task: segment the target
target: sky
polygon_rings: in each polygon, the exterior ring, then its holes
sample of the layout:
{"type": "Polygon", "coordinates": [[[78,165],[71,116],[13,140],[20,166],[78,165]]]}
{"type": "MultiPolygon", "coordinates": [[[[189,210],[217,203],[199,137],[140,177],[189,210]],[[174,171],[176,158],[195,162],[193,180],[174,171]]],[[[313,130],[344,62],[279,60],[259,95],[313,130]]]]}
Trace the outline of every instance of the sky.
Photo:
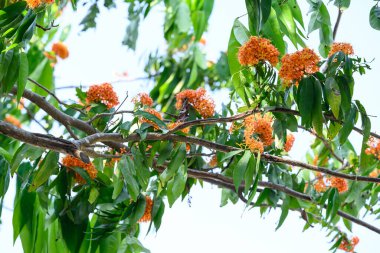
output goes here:
{"type": "MultiPolygon", "coordinates": [[[[243,211],[245,206],[241,203],[220,208],[220,191],[217,187],[205,184],[203,188],[197,186],[190,191],[191,206],[186,198],[183,202],[178,201],[171,209],[167,206],[161,228],[157,233],[151,232],[145,236],[147,227],[143,224],[140,240],[152,253],[199,252],[241,253],[250,252],[316,253],[327,252],[331,245],[325,231],[318,227],[302,232],[304,222],[297,213],[291,213],[281,228],[275,232],[280,211],[273,211],[261,218],[258,210],[243,211]]],[[[156,10],[142,23],[136,52],[129,51],[121,45],[127,22],[127,9],[125,4],[119,3],[116,9],[108,10],[102,9],[96,29],[81,34],[78,25],[86,12],[84,8],[79,8],[79,12],[72,12],[68,7],[59,21],[61,28],[70,22],[73,26],[71,34],[66,42],[70,51],[70,56],[67,60],[61,61],[56,65],[56,86],[96,84],[120,79],[115,73],[128,72],[128,81],[144,75],[143,70],[144,62],[149,52],[164,49],[163,28],[163,9],[156,10]]],[[[366,108],[369,115],[380,116],[378,109],[378,79],[377,74],[380,70],[378,43],[380,38],[380,31],[373,30],[368,24],[368,15],[374,1],[352,1],[351,6],[343,15],[337,37],[338,42],[350,42],[353,46],[356,54],[370,60],[375,59],[371,65],[373,69],[363,76],[357,76],[354,98],[360,100],[366,108]]],[[[204,36],[207,42],[205,49],[209,60],[217,60],[220,51],[226,51],[231,27],[235,18],[246,13],[244,0],[217,0],[209,24],[208,32],[204,36]]],[[[12,212],[14,189],[12,184],[5,198],[5,206],[9,208],[3,210],[2,218],[3,224],[0,225],[0,248],[10,253],[22,251],[19,240],[12,248],[12,212]]],[[[375,246],[379,236],[354,224],[353,233],[361,238],[356,251],[366,253],[377,252],[375,246]]],[[[120,82],[114,85],[120,97],[124,97],[127,91],[130,98],[142,91],[149,92],[151,85],[142,80],[120,82]]],[[[295,146],[290,154],[292,158],[302,159],[312,140],[307,133],[300,132],[296,137],[295,146]]],[[[213,94],[218,110],[222,102],[228,99],[227,90],[213,94]]],[[[318,32],[311,33],[306,45],[316,50],[318,46],[318,32]]],[[[64,90],[59,93],[60,99],[74,99],[74,90],[64,90]]],[[[379,117],[372,117],[372,129],[380,129],[379,117]]],[[[331,11],[331,21],[335,23],[336,11],[330,2],[328,6],[331,11]]],[[[307,2],[300,0],[300,5],[304,14],[308,9],[307,2]]],[[[360,136],[355,135],[351,138],[356,146],[360,141],[360,136]]],[[[368,218],[364,219],[380,227],[380,222],[368,218]]],[[[126,105],[127,109],[133,105],[130,101],[126,105]]],[[[308,24],[308,16],[304,20],[308,24]]]]}

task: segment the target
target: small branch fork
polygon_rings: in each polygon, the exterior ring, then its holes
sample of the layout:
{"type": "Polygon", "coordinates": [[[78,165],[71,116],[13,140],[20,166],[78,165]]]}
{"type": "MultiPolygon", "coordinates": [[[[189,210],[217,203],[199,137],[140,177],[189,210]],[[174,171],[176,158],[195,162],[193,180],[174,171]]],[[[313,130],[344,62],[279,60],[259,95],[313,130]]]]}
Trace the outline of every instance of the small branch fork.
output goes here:
{"type": "Polygon", "coordinates": [[[48,31],[52,29],[52,28],[56,28],[60,26],[58,25],[53,24],[55,23],[55,20],[53,20],[48,27],[44,27],[38,24],[36,24],[36,28],[37,27],[42,30],[44,31],[48,31]]]}

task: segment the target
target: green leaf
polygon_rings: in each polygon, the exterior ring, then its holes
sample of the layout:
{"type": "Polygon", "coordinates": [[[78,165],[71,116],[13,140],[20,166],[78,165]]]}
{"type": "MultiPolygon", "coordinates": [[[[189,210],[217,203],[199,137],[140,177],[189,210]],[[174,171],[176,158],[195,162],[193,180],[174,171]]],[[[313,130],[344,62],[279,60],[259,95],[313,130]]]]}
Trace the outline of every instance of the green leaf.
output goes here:
{"type": "Polygon", "coordinates": [[[270,14],[271,8],[271,0],[247,0],[245,1],[248,14],[249,23],[250,29],[252,34],[257,35],[258,35],[261,30],[261,29],[268,19],[270,14]]]}
{"type": "Polygon", "coordinates": [[[0,155],[0,219],[1,217],[2,209],[3,205],[4,197],[8,189],[10,180],[10,166],[8,162],[4,157],[0,155]]]}
{"type": "MultiPolygon", "coordinates": [[[[150,251],[143,246],[139,240],[135,237],[134,237],[127,235],[121,242],[119,248],[118,247],[117,253],[135,252],[144,253],[150,253],[150,251]]],[[[117,251],[108,251],[111,252],[115,252],[117,251]]]]}
{"type": "Polygon", "coordinates": [[[207,26],[207,20],[206,13],[203,11],[194,11],[192,14],[192,21],[194,29],[194,31],[195,41],[199,41],[201,39],[202,35],[205,30],[207,26]]]}
{"type": "Polygon", "coordinates": [[[367,169],[369,164],[369,157],[365,152],[365,148],[366,150],[368,140],[370,136],[371,124],[371,122],[368,116],[364,107],[360,102],[359,100],[355,100],[356,104],[361,116],[362,126],[363,132],[363,136],[361,149],[359,161],[359,165],[360,169],[367,169]]]}
{"type": "Polygon", "coordinates": [[[133,224],[137,222],[143,215],[145,211],[146,207],[146,200],[144,196],[140,194],[137,199],[136,203],[134,203],[133,211],[129,217],[129,224],[133,224]]]}
{"type": "Polygon", "coordinates": [[[246,150],[243,155],[241,159],[238,162],[233,171],[233,181],[235,188],[236,192],[238,192],[240,185],[244,177],[247,166],[251,156],[252,155],[250,151],[246,150]]]}
{"type": "Polygon", "coordinates": [[[348,8],[350,6],[351,0],[335,0],[334,3],[334,5],[338,7],[342,10],[344,10],[348,8]]]}
{"type": "Polygon", "coordinates": [[[167,167],[159,177],[162,183],[162,184],[166,184],[176,173],[176,172],[178,169],[183,163],[186,157],[186,144],[182,143],[183,144],[180,144],[167,167]]]}
{"type": "Polygon", "coordinates": [[[237,93],[242,100],[247,104],[248,102],[246,99],[245,93],[244,86],[241,82],[240,76],[239,74],[241,70],[241,66],[238,60],[238,52],[241,45],[243,43],[249,39],[249,32],[239,20],[235,18],[234,24],[231,31],[228,46],[227,55],[228,59],[228,63],[231,75],[232,82],[237,93]]]}
{"type": "Polygon", "coordinates": [[[290,198],[292,197],[287,196],[283,202],[281,208],[282,210],[280,218],[277,226],[276,229],[277,230],[281,227],[287,216],[289,211],[289,206],[290,198]]]}
{"type": "Polygon", "coordinates": [[[145,118],[153,122],[158,125],[161,129],[167,129],[167,127],[165,123],[154,115],[149,113],[149,112],[139,110],[139,111],[134,112],[135,116],[140,116],[145,118]]]}
{"type": "Polygon", "coordinates": [[[320,136],[323,136],[323,123],[324,121],[322,113],[322,88],[320,82],[316,79],[315,78],[313,83],[314,87],[314,103],[312,111],[312,123],[315,130],[320,136]]]}
{"type": "Polygon", "coordinates": [[[33,161],[40,157],[43,154],[44,150],[28,144],[24,144],[20,146],[14,155],[14,156],[11,163],[11,169],[12,177],[13,175],[21,163],[24,159],[28,159],[31,161],[33,161]]]}
{"type": "Polygon", "coordinates": [[[181,195],[185,188],[187,177],[186,167],[185,166],[181,166],[173,178],[168,182],[167,187],[167,195],[170,208],[174,203],[181,195]]]}
{"type": "Polygon", "coordinates": [[[235,156],[240,153],[244,151],[243,149],[240,150],[232,151],[225,154],[221,160],[219,161],[222,162],[230,158],[235,156]]]}
{"type": "Polygon", "coordinates": [[[268,20],[263,27],[262,31],[265,35],[267,37],[271,40],[275,47],[280,51],[281,55],[284,55],[286,52],[286,47],[282,32],[281,33],[281,28],[278,20],[276,12],[274,8],[271,8],[271,10],[270,15],[268,20]]]}
{"type": "Polygon", "coordinates": [[[121,172],[124,178],[124,181],[127,187],[128,192],[133,200],[136,201],[139,195],[140,189],[139,191],[139,186],[136,179],[135,178],[135,171],[134,164],[130,157],[128,156],[123,156],[119,162],[118,164],[118,168],[121,172]]]}
{"type": "Polygon", "coordinates": [[[111,234],[107,236],[100,239],[99,246],[99,253],[104,253],[117,252],[120,245],[119,245],[121,241],[121,234],[118,232],[112,232],[111,234]]]}
{"type": "Polygon", "coordinates": [[[28,60],[27,55],[25,52],[21,52],[19,56],[20,58],[19,60],[20,64],[18,76],[17,87],[17,101],[19,101],[21,97],[22,96],[26,85],[29,72],[28,60]]]}
{"type": "Polygon", "coordinates": [[[302,79],[299,84],[297,96],[297,104],[301,115],[302,123],[306,128],[310,127],[312,122],[313,110],[315,104],[314,87],[314,82],[312,77],[308,77],[303,79],[302,79]]]}
{"type": "Polygon", "coordinates": [[[191,26],[192,20],[191,22],[190,11],[189,6],[184,2],[182,2],[178,5],[177,10],[175,22],[176,26],[177,26],[180,33],[187,33],[189,30],[191,26]]]}
{"type": "Polygon", "coordinates": [[[339,86],[333,77],[328,77],[325,82],[325,87],[326,97],[328,102],[330,106],[334,116],[338,119],[339,118],[339,114],[341,102],[341,95],[340,93],[339,86]]]}
{"type": "Polygon", "coordinates": [[[95,202],[99,195],[99,191],[95,188],[91,188],[88,200],[90,204],[93,204],[95,202]]]}
{"type": "Polygon", "coordinates": [[[358,114],[357,107],[353,104],[351,104],[351,108],[348,116],[345,120],[342,128],[339,133],[339,141],[342,146],[346,141],[354,126],[357,118],[357,112],[358,114]]]}
{"type": "Polygon", "coordinates": [[[254,181],[254,175],[257,174],[256,165],[256,161],[255,156],[252,155],[249,160],[245,174],[244,178],[245,184],[244,193],[247,194],[249,189],[252,185],[254,181]]]}
{"type": "Polygon", "coordinates": [[[337,189],[336,188],[332,188],[332,189],[330,192],[327,205],[326,214],[326,219],[328,220],[330,216],[330,221],[334,219],[338,211],[340,206],[340,202],[339,193],[337,189]]]}
{"type": "Polygon", "coordinates": [[[371,8],[369,16],[369,22],[372,28],[378,30],[380,30],[380,8],[377,3],[376,5],[371,8]]]}
{"type": "Polygon", "coordinates": [[[29,188],[29,191],[34,191],[40,186],[46,182],[52,174],[57,172],[58,168],[58,161],[59,157],[58,153],[57,153],[53,151],[49,151],[39,167],[39,169],[34,177],[32,182],[29,188]]]}

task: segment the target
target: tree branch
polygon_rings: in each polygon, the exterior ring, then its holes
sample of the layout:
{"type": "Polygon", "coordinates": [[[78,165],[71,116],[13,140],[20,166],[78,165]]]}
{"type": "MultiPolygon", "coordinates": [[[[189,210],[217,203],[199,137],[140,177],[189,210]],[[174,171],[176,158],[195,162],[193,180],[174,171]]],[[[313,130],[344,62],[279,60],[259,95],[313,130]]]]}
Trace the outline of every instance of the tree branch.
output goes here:
{"type": "MultiPolygon", "coordinates": [[[[36,105],[63,125],[66,126],[68,125],[76,128],[90,135],[99,132],[89,124],[81,120],[70,116],[62,112],[49,103],[45,98],[29,90],[24,90],[23,97],[27,99],[36,105]]],[[[125,147],[119,143],[113,143],[107,142],[106,145],[118,150],[125,147]]],[[[17,87],[13,87],[10,93],[17,94],[17,87]]]]}
{"type": "Polygon", "coordinates": [[[342,11],[339,7],[338,10],[338,14],[337,18],[333,31],[333,40],[335,41],[339,26],[341,19],[342,13],[343,15],[343,9],[342,11]]]}
{"type": "MultiPolygon", "coordinates": [[[[376,183],[380,183],[380,178],[375,178],[355,175],[351,175],[331,170],[327,168],[312,165],[302,162],[288,159],[264,153],[261,154],[261,158],[269,162],[287,164],[287,165],[296,166],[310,170],[319,172],[333,176],[350,180],[376,183]]],[[[235,147],[212,142],[195,137],[170,134],[147,133],[145,140],[157,141],[162,140],[166,140],[179,142],[190,143],[202,146],[210,149],[219,151],[223,152],[227,152],[236,151],[242,149],[235,147]]],[[[140,135],[134,133],[125,138],[121,134],[115,133],[100,133],[91,135],[75,142],[75,144],[81,148],[81,149],[97,142],[111,141],[116,142],[120,142],[122,143],[127,142],[142,141],[140,135]]]]}
{"type": "MultiPolygon", "coordinates": [[[[187,172],[188,176],[192,178],[200,179],[207,182],[235,191],[235,187],[233,183],[232,179],[219,174],[217,174],[195,170],[193,169],[188,169],[187,172]]],[[[295,191],[285,186],[276,184],[269,182],[259,181],[258,185],[262,187],[280,191],[285,193],[290,196],[310,202],[317,205],[314,201],[309,195],[295,191]]],[[[342,217],[355,223],[359,225],[367,228],[379,234],[380,234],[380,229],[353,216],[342,211],[338,210],[337,214],[342,217]]],[[[245,186],[243,182],[239,187],[239,190],[243,190],[245,186]]],[[[165,169],[161,167],[159,170],[161,172],[165,169]]],[[[324,204],[323,208],[328,208],[324,204]]]]}
{"type": "MultiPolygon", "coordinates": [[[[183,129],[187,127],[202,125],[208,125],[220,123],[225,123],[232,122],[243,119],[253,114],[260,112],[275,112],[289,114],[297,116],[301,116],[300,115],[299,111],[294,110],[286,108],[278,107],[270,107],[266,108],[249,110],[243,113],[238,114],[230,117],[212,118],[194,120],[185,122],[169,131],[169,133],[173,133],[183,129]]],[[[344,124],[344,122],[335,118],[333,115],[325,114],[324,115],[325,118],[340,124],[344,124]]],[[[354,126],[353,130],[363,135],[363,130],[354,126]]],[[[370,131],[370,135],[376,138],[380,139],[380,135],[377,134],[370,131]]]]}

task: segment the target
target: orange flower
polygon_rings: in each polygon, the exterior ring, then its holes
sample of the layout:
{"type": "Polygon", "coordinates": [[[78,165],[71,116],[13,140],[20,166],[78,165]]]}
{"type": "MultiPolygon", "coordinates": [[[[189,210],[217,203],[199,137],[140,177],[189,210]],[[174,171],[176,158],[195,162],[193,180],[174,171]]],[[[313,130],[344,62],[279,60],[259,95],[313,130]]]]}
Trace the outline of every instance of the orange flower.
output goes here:
{"type": "Polygon", "coordinates": [[[23,127],[22,126],[20,121],[15,117],[11,115],[6,115],[5,119],[4,120],[9,123],[19,128],[23,127]]]}
{"type": "Polygon", "coordinates": [[[287,152],[289,152],[291,149],[295,140],[295,138],[293,134],[288,134],[286,140],[286,142],[284,146],[284,150],[287,152]]]}
{"type": "Polygon", "coordinates": [[[306,74],[312,74],[320,70],[318,65],[317,65],[320,59],[318,55],[311,49],[307,48],[296,52],[292,54],[286,54],[282,59],[282,65],[279,74],[283,81],[286,86],[290,86],[295,81],[297,86],[302,77],[306,74]]]}
{"type": "Polygon", "coordinates": [[[151,221],[151,214],[153,205],[153,201],[152,200],[149,196],[145,196],[146,201],[146,205],[145,210],[143,216],[137,221],[140,222],[147,222],[151,221]]]}
{"type": "MultiPolygon", "coordinates": [[[[98,171],[96,169],[92,163],[85,163],[79,159],[70,155],[68,155],[63,158],[62,163],[65,166],[71,169],[73,168],[71,167],[79,167],[85,170],[88,174],[91,179],[95,179],[97,176],[98,171]]],[[[79,173],[75,172],[75,181],[79,184],[85,184],[86,182],[84,178],[81,177],[79,173]]]]}
{"type": "Polygon", "coordinates": [[[244,66],[253,66],[257,65],[261,61],[268,61],[271,65],[275,66],[278,62],[279,52],[271,43],[269,39],[262,38],[255,36],[251,36],[249,40],[243,45],[239,48],[238,57],[239,63],[244,66]]]}
{"type": "Polygon", "coordinates": [[[369,175],[369,177],[376,178],[379,176],[379,170],[378,169],[374,169],[369,175]]]}
{"type": "MultiPolygon", "coordinates": [[[[178,126],[183,124],[183,122],[178,121],[176,122],[171,122],[167,124],[168,129],[171,130],[177,127],[178,126]]],[[[182,132],[186,134],[188,134],[190,130],[190,128],[188,127],[185,128],[180,130],[182,132]]]]}
{"type": "Polygon", "coordinates": [[[215,111],[215,105],[213,100],[206,94],[206,90],[203,88],[199,88],[196,90],[192,90],[188,89],[178,93],[176,96],[176,109],[180,110],[182,107],[185,100],[191,105],[192,105],[197,112],[204,118],[207,118],[213,116],[215,111]]]}
{"type": "Polygon", "coordinates": [[[245,142],[252,152],[258,152],[262,153],[264,151],[264,147],[269,146],[273,143],[273,139],[272,135],[273,131],[272,124],[272,117],[267,114],[263,115],[259,114],[254,114],[244,119],[245,130],[244,131],[245,142]]]}
{"type": "Polygon", "coordinates": [[[316,175],[317,182],[314,185],[314,189],[318,192],[325,192],[327,189],[326,183],[325,183],[323,175],[319,172],[317,172],[316,175]]]}
{"type": "Polygon", "coordinates": [[[214,167],[216,167],[218,163],[217,156],[215,155],[213,156],[212,157],[209,163],[209,166],[213,168],[214,167]]]}
{"type": "Polygon", "coordinates": [[[36,8],[42,4],[42,1],[40,0],[26,0],[27,4],[30,9],[34,9],[36,8]]]}
{"type": "Polygon", "coordinates": [[[66,59],[69,55],[69,52],[67,46],[61,42],[57,42],[53,44],[52,49],[53,52],[62,59],[66,59]]]}
{"type": "Polygon", "coordinates": [[[87,100],[86,98],[87,103],[89,103],[93,102],[98,103],[100,102],[106,105],[108,109],[110,109],[114,107],[119,104],[119,103],[117,95],[113,89],[112,85],[108,83],[102,83],[104,84],[96,85],[92,85],[87,92],[87,100]]]}
{"type": "Polygon", "coordinates": [[[373,155],[378,159],[380,160],[380,140],[372,137],[371,136],[367,144],[369,146],[365,151],[366,154],[369,155],[373,155]]]}
{"type": "Polygon", "coordinates": [[[186,152],[190,152],[191,149],[191,145],[188,143],[186,143],[186,152]]]}
{"type": "MultiPolygon", "coordinates": [[[[143,117],[140,120],[141,123],[147,123],[151,124],[154,128],[154,130],[158,130],[160,129],[158,125],[154,122],[143,117]]],[[[146,110],[145,108],[145,111],[155,116],[159,119],[162,120],[162,118],[161,114],[157,111],[151,108],[147,108],[146,110]]]]}
{"type": "Polygon", "coordinates": [[[340,245],[339,244],[339,249],[343,250],[347,252],[354,252],[354,250],[355,246],[359,243],[359,239],[356,235],[355,237],[353,237],[351,241],[346,238],[343,238],[340,245]]]}
{"type": "Polygon", "coordinates": [[[206,45],[206,39],[202,37],[199,42],[200,44],[205,45],[206,45]]]}
{"type": "Polygon", "coordinates": [[[136,104],[139,103],[142,105],[144,105],[149,106],[149,107],[153,105],[153,101],[151,97],[146,93],[139,93],[137,96],[132,99],[132,102],[136,104]]]}
{"type": "Polygon", "coordinates": [[[354,51],[351,44],[347,43],[333,43],[332,45],[329,53],[328,56],[329,57],[340,51],[344,53],[345,54],[350,55],[354,54],[354,51]]]}
{"type": "Polygon", "coordinates": [[[332,177],[329,179],[331,187],[336,188],[338,188],[337,189],[339,193],[343,193],[347,191],[348,189],[348,184],[346,180],[341,178],[336,177],[332,177]]]}

